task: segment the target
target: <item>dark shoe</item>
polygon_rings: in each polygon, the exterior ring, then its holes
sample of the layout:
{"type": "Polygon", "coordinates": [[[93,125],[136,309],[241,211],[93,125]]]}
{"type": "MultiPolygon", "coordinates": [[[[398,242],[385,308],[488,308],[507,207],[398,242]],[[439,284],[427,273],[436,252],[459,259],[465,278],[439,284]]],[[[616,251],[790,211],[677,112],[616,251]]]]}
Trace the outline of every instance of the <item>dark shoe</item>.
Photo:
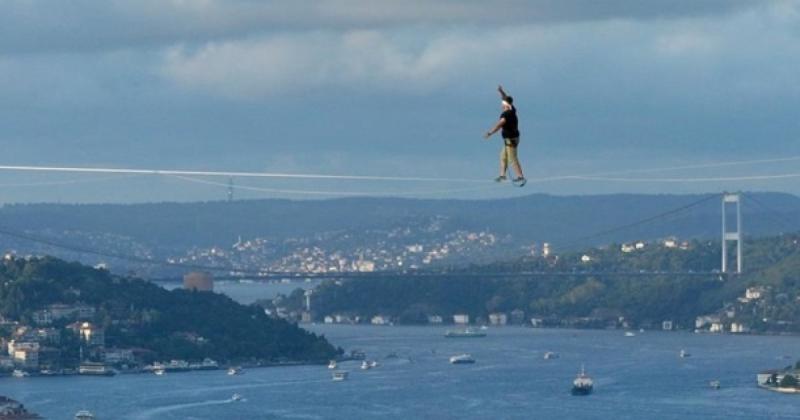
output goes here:
{"type": "Polygon", "coordinates": [[[494,179],[495,182],[502,182],[507,180],[507,177],[505,176],[499,176],[494,179]]]}
{"type": "Polygon", "coordinates": [[[514,178],[512,182],[516,184],[518,185],[516,186],[522,187],[526,184],[527,180],[523,177],[518,177],[520,178],[514,178]]]}

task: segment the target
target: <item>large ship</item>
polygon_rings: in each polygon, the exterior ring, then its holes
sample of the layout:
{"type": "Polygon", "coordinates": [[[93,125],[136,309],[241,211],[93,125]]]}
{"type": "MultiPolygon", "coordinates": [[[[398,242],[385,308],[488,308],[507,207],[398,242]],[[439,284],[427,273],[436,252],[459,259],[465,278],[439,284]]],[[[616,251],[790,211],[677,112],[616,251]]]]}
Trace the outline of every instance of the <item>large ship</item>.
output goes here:
{"type": "Polygon", "coordinates": [[[586,395],[590,394],[593,390],[593,380],[586,374],[583,366],[582,366],[580,374],[575,378],[571,392],[574,395],[586,395]]]}
{"type": "Polygon", "coordinates": [[[482,331],[476,330],[472,328],[466,328],[462,329],[452,330],[447,330],[444,337],[451,338],[472,338],[485,337],[486,333],[482,331]]]}

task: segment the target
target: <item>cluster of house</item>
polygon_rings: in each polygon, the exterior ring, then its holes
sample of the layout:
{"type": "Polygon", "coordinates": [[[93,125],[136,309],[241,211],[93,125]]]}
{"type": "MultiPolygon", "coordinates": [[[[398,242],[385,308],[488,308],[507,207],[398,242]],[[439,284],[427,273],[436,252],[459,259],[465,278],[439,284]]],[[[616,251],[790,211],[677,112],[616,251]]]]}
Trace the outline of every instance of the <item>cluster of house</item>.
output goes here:
{"type": "Polygon", "coordinates": [[[737,313],[745,305],[760,301],[764,296],[766,289],[765,287],[748,287],[744,294],[737,299],[738,305],[728,305],[718,313],[714,314],[700,316],[695,319],[695,332],[724,333],[728,332],[737,334],[750,332],[750,327],[744,322],[736,321],[737,313]]]}
{"type": "MultiPolygon", "coordinates": [[[[660,241],[656,244],[664,248],[671,249],[689,250],[691,246],[688,241],[680,241],[674,238],[668,238],[660,241]]],[[[627,254],[644,250],[654,244],[644,241],[636,241],[638,242],[624,243],[620,245],[620,252],[627,254]]],[[[587,254],[581,255],[581,262],[588,263],[594,261],[597,257],[587,254]]]]}
{"type": "MultiPolygon", "coordinates": [[[[394,325],[396,318],[388,315],[375,315],[368,319],[363,318],[357,315],[341,314],[326,315],[323,319],[324,323],[329,324],[356,324],[368,322],[373,325],[394,325]]],[[[488,319],[480,317],[475,318],[475,324],[487,324],[495,326],[512,325],[522,325],[526,323],[525,314],[523,310],[517,309],[508,313],[504,312],[496,312],[488,314],[488,319]]],[[[427,315],[427,324],[436,325],[444,324],[446,320],[450,323],[460,325],[467,325],[471,323],[470,315],[461,313],[446,317],[439,315],[427,315]]]]}
{"type": "Polygon", "coordinates": [[[17,369],[32,372],[61,370],[63,366],[61,343],[67,333],[78,337],[83,355],[87,358],[103,361],[108,364],[134,362],[133,350],[105,348],[105,329],[89,321],[95,316],[95,308],[84,304],[54,304],[33,313],[32,317],[33,325],[26,325],[16,321],[2,320],[7,330],[11,331],[10,336],[0,338],[0,345],[5,351],[0,350],[0,369],[7,370],[17,369]],[[54,324],[63,326],[56,328],[54,324]]]}

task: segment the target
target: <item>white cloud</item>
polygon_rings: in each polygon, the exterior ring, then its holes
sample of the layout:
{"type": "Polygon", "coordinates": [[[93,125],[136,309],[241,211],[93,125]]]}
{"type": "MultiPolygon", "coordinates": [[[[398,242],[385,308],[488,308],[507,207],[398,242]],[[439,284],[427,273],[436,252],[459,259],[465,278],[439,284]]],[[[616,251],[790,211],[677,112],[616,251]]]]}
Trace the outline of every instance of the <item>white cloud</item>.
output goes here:
{"type": "Polygon", "coordinates": [[[441,35],[420,46],[413,46],[404,39],[398,39],[379,31],[360,30],[340,33],[320,32],[305,34],[288,34],[251,40],[212,43],[195,50],[184,47],[170,48],[166,54],[163,72],[168,78],[184,86],[208,90],[227,96],[266,96],[299,90],[310,90],[326,87],[364,88],[385,90],[416,91],[429,89],[446,84],[459,67],[480,61],[493,61],[503,54],[502,49],[496,49],[498,33],[489,33],[487,37],[441,35]]]}

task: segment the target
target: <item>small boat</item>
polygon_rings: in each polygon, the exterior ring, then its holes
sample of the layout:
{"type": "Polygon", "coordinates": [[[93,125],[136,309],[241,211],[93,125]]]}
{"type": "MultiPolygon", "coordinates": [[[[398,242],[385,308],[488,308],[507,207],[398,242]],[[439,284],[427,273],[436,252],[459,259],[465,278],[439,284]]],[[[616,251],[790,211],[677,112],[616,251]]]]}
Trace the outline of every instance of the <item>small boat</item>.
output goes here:
{"type": "Polygon", "coordinates": [[[583,364],[579,375],[575,378],[573,382],[573,386],[571,391],[572,395],[589,395],[593,390],[593,381],[585,372],[583,364]]]}
{"type": "Polygon", "coordinates": [[[348,372],[346,371],[334,371],[332,374],[332,380],[335,381],[343,381],[347,379],[348,377],[348,372]]]}
{"type": "Polygon", "coordinates": [[[95,419],[95,416],[90,411],[86,410],[80,410],[75,414],[74,419],[77,420],[91,420],[95,419]]]}
{"type": "Polygon", "coordinates": [[[543,357],[544,357],[545,360],[559,359],[559,354],[555,352],[547,351],[549,352],[545,352],[543,357]]]}
{"type": "Polygon", "coordinates": [[[240,375],[244,373],[243,369],[240,367],[230,367],[227,372],[227,374],[232,376],[235,375],[240,375]]]}
{"type": "Polygon", "coordinates": [[[329,364],[328,365],[328,369],[335,369],[337,366],[337,364],[335,360],[330,360],[329,364]]]}
{"type": "Polygon", "coordinates": [[[16,369],[12,371],[12,376],[16,378],[21,378],[28,377],[29,375],[29,373],[23,370],[17,369],[16,369]]]}
{"type": "Polygon", "coordinates": [[[709,386],[713,389],[717,390],[721,388],[721,384],[719,380],[713,380],[709,382],[709,386]]]}
{"type": "Polygon", "coordinates": [[[362,362],[360,368],[363,370],[367,370],[371,369],[371,366],[369,362],[365,360],[363,361],[362,362]]]}
{"type": "Polygon", "coordinates": [[[627,331],[624,333],[625,337],[634,337],[637,335],[632,331],[627,331]]]}
{"type": "Polygon", "coordinates": [[[374,360],[373,360],[369,362],[369,364],[371,368],[375,368],[375,367],[379,366],[378,362],[374,360]]]}
{"type": "Polygon", "coordinates": [[[467,354],[461,354],[459,355],[455,355],[451,357],[450,356],[449,362],[452,364],[471,364],[475,363],[475,360],[471,355],[467,354]]]}
{"type": "Polygon", "coordinates": [[[241,394],[235,393],[234,393],[231,398],[231,401],[237,402],[239,401],[243,401],[243,398],[241,394]]]}
{"type": "Polygon", "coordinates": [[[485,332],[476,330],[471,328],[463,328],[465,329],[451,330],[446,331],[445,336],[447,338],[474,338],[483,337],[487,336],[485,332]]]}
{"type": "Polygon", "coordinates": [[[679,355],[679,357],[683,358],[687,358],[691,356],[691,354],[685,350],[683,349],[681,349],[679,355]]]}
{"type": "Polygon", "coordinates": [[[155,375],[161,376],[165,375],[166,371],[165,369],[161,368],[156,368],[158,369],[154,369],[153,371],[155,375]]]}

